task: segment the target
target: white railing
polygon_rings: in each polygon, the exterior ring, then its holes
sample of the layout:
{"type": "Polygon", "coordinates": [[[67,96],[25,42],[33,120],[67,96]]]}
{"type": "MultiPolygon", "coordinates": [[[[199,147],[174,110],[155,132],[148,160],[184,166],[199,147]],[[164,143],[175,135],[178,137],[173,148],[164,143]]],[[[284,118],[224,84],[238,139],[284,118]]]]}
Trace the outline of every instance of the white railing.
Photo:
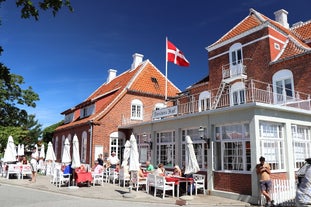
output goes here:
{"type": "MultiPolygon", "coordinates": [[[[289,107],[297,108],[307,110],[311,110],[311,95],[295,91],[295,94],[293,91],[293,97],[284,96],[273,92],[273,85],[251,79],[246,83],[245,88],[245,96],[243,102],[238,104],[240,104],[256,102],[289,107]]],[[[182,116],[188,114],[199,113],[199,99],[198,101],[199,94],[191,94],[191,97],[186,97],[184,96],[180,98],[177,97],[177,114],[173,116],[182,116]],[[192,100],[190,101],[183,101],[185,100],[192,100]]],[[[145,112],[143,118],[139,120],[134,120],[127,116],[123,115],[121,117],[122,122],[122,126],[144,122],[152,120],[152,111],[151,106],[144,107],[145,112]]],[[[232,102],[231,98],[232,94],[231,95],[228,90],[222,93],[220,97],[216,108],[223,108],[232,106],[232,102]]],[[[209,103],[214,103],[218,89],[214,89],[209,91],[211,95],[209,103]]],[[[208,108],[201,109],[201,111],[213,110],[209,104],[208,108]]],[[[167,116],[160,119],[171,118],[172,116],[167,116]]]]}
{"type": "Polygon", "coordinates": [[[271,197],[275,202],[276,205],[285,206],[295,206],[295,202],[296,186],[296,181],[294,180],[285,180],[273,179],[273,187],[271,193],[271,197]]]}

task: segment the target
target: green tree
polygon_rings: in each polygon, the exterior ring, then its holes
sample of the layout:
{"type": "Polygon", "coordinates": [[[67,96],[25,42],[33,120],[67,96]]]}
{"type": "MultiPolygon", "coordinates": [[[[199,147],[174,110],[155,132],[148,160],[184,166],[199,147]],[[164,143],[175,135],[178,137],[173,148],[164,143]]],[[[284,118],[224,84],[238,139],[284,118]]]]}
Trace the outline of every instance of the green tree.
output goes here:
{"type": "Polygon", "coordinates": [[[44,143],[48,143],[48,142],[52,141],[52,140],[54,133],[55,129],[59,126],[63,124],[63,121],[62,121],[60,122],[59,122],[50,126],[46,127],[43,131],[42,136],[42,140],[44,143]]]}
{"type": "MultiPolygon", "coordinates": [[[[0,153],[6,145],[6,142],[9,135],[12,135],[16,143],[21,143],[28,144],[37,142],[38,137],[42,134],[41,130],[41,126],[36,119],[34,115],[28,115],[27,111],[23,108],[27,107],[31,107],[35,108],[36,106],[35,102],[39,100],[39,96],[29,86],[26,90],[22,88],[24,81],[23,77],[15,74],[11,74],[9,69],[2,63],[0,63],[0,153]]],[[[16,6],[21,9],[21,18],[28,19],[33,17],[35,20],[39,20],[39,11],[41,10],[45,11],[49,10],[55,16],[60,9],[64,6],[73,11],[70,0],[38,0],[36,6],[32,0],[16,0],[16,6]]],[[[5,2],[7,0],[0,0],[0,5],[5,2]]],[[[0,45],[0,56],[3,51],[2,47],[0,45]]]]}

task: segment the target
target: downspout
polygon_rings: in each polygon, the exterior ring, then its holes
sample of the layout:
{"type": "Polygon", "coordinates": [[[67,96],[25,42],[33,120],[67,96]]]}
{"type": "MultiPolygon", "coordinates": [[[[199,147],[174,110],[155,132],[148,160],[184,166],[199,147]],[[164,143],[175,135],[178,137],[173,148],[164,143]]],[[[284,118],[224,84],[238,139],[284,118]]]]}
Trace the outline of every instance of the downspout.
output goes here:
{"type": "Polygon", "coordinates": [[[93,133],[93,120],[91,120],[89,121],[90,129],[89,128],[90,136],[90,142],[89,157],[89,164],[91,167],[92,161],[92,147],[93,133]]]}

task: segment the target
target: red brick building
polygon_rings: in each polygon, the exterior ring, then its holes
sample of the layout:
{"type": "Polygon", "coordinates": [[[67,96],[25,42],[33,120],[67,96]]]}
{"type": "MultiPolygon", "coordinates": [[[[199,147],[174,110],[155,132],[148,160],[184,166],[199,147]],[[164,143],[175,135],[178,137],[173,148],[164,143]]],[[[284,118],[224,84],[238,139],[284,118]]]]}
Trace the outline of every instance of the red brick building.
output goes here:
{"type": "MultiPolygon", "coordinates": [[[[60,163],[65,138],[72,139],[75,134],[77,135],[80,145],[81,162],[92,164],[94,160],[101,152],[106,158],[114,150],[121,159],[122,155],[121,150],[124,145],[126,139],[130,138],[131,130],[118,131],[118,127],[123,123],[139,123],[145,121],[151,120],[153,110],[164,107],[165,87],[166,77],[148,60],[143,61],[143,55],[138,54],[134,54],[131,68],[117,76],[117,71],[110,69],[107,81],[97,89],[83,102],[61,113],[65,116],[64,123],[55,130],[53,143],[57,159],[60,163]]],[[[168,80],[167,89],[167,93],[168,97],[174,97],[181,91],[168,80]]]]}
{"type": "MultiPolygon", "coordinates": [[[[254,170],[260,156],[264,156],[272,169],[272,179],[288,180],[291,186],[295,186],[295,172],[303,165],[305,158],[311,157],[311,85],[308,81],[311,77],[311,21],[296,23],[290,27],[287,20],[287,13],[284,9],[275,12],[275,21],[253,9],[249,9],[251,13],[242,20],[217,41],[206,48],[208,52],[209,68],[209,76],[196,83],[174,98],[173,103],[178,109],[176,114],[155,121],[128,126],[139,138],[147,135],[153,144],[152,163],[164,163],[167,168],[175,164],[185,167],[185,136],[189,135],[193,140],[195,152],[201,169],[201,173],[206,174],[207,188],[211,194],[244,200],[256,204],[261,200],[257,176],[254,170]],[[204,136],[199,133],[204,129],[204,136]]],[[[281,203],[280,196],[273,196],[277,203],[281,203]]],[[[139,143],[143,150],[144,143],[139,143]]]]}

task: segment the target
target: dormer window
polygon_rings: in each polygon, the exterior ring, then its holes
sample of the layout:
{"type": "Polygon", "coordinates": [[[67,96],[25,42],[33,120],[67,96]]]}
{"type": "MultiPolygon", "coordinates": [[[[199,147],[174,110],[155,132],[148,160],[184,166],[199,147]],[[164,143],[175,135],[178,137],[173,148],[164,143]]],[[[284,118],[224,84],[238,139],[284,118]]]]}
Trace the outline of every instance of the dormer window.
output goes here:
{"type": "Polygon", "coordinates": [[[134,99],[131,103],[131,119],[138,120],[142,120],[143,118],[143,105],[141,101],[137,99],[134,99]]]}
{"type": "Polygon", "coordinates": [[[89,106],[87,106],[85,107],[80,110],[80,118],[84,118],[89,116],[93,114],[95,110],[93,109],[95,109],[95,105],[93,104],[89,106]]]}
{"type": "Polygon", "coordinates": [[[71,114],[66,114],[65,117],[64,122],[65,124],[69,123],[73,121],[74,113],[69,113],[71,114]]]}

